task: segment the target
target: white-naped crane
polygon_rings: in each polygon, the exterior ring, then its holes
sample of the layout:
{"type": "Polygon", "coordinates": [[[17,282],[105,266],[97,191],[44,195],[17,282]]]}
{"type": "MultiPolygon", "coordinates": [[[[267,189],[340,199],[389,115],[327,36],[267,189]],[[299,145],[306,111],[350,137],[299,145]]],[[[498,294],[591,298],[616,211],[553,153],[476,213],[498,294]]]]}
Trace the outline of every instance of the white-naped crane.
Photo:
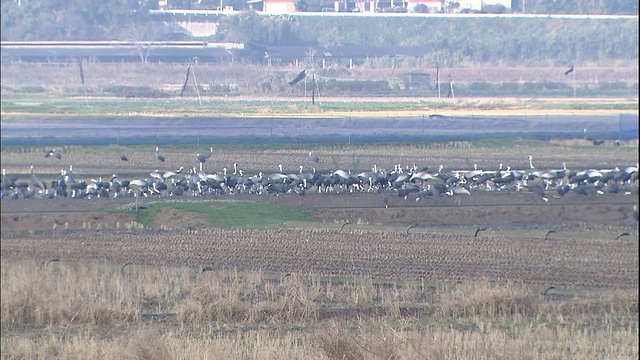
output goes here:
{"type": "Polygon", "coordinates": [[[33,187],[40,189],[40,190],[43,194],[47,191],[47,187],[44,181],[43,181],[34,174],[34,165],[30,163],[30,168],[32,179],[32,183],[33,187]]]}
{"type": "Polygon", "coordinates": [[[420,201],[422,199],[426,197],[429,197],[434,195],[433,191],[431,189],[431,184],[427,184],[427,186],[422,188],[421,188],[417,195],[416,200],[416,201],[420,201]]]}
{"type": "Polygon", "coordinates": [[[155,149],[157,159],[162,162],[165,162],[165,158],[161,153],[160,155],[159,148],[157,145],[155,149]]]}
{"type": "Polygon", "coordinates": [[[463,175],[467,180],[469,182],[476,181],[479,176],[483,173],[483,170],[482,169],[478,169],[478,164],[474,164],[474,170],[468,171],[463,174],[463,175]]]}
{"type": "Polygon", "coordinates": [[[529,165],[530,169],[529,170],[529,175],[526,177],[529,179],[540,178],[543,173],[543,171],[535,168],[532,162],[532,157],[530,154],[528,157],[529,161],[529,165]]]}
{"type": "Polygon", "coordinates": [[[203,155],[205,158],[206,159],[208,159],[212,155],[214,151],[213,152],[213,147],[210,147],[210,151],[209,154],[203,155]]]}
{"type": "Polygon", "coordinates": [[[16,175],[8,176],[5,168],[3,168],[2,171],[2,180],[0,198],[4,198],[7,194],[9,194],[15,189],[16,181],[19,177],[20,176],[16,175]]]}
{"type": "Polygon", "coordinates": [[[384,188],[380,187],[379,189],[378,187],[378,194],[381,200],[385,206],[385,208],[388,208],[388,199],[387,190],[384,188]]]}
{"type": "Polygon", "coordinates": [[[409,181],[414,183],[420,180],[421,184],[424,184],[424,182],[437,179],[428,169],[429,168],[425,168],[412,174],[409,180],[409,181]]]}
{"type": "Polygon", "coordinates": [[[461,186],[452,186],[447,190],[446,194],[452,197],[455,195],[456,199],[455,201],[457,205],[460,205],[460,196],[462,195],[466,195],[470,196],[471,194],[469,190],[461,186]]]}
{"type": "Polygon", "coordinates": [[[164,177],[159,172],[159,170],[154,170],[156,171],[150,172],[150,175],[151,177],[160,181],[164,181],[164,177]]]}
{"type": "Polygon", "coordinates": [[[317,155],[313,155],[311,151],[309,153],[309,158],[311,161],[315,163],[319,163],[320,159],[317,155]]]}
{"type": "Polygon", "coordinates": [[[135,186],[136,188],[136,192],[135,190],[134,196],[139,196],[141,192],[143,196],[147,197],[146,191],[149,184],[145,179],[136,179],[130,181],[129,186],[135,186]]]}
{"type": "Polygon", "coordinates": [[[55,148],[44,151],[46,152],[45,153],[45,158],[52,156],[58,159],[59,160],[61,160],[62,156],[59,151],[55,148]]]}
{"type": "Polygon", "coordinates": [[[548,202],[548,198],[545,195],[545,188],[542,184],[536,183],[529,183],[524,186],[533,193],[539,196],[543,201],[548,202]]]}
{"type": "Polygon", "coordinates": [[[69,166],[69,170],[67,173],[65,170],[64,176],[65,182],[68,184],[72,184],[76,182],[74,173],[73,172],[73,166],[71,163],[69,166]]]}

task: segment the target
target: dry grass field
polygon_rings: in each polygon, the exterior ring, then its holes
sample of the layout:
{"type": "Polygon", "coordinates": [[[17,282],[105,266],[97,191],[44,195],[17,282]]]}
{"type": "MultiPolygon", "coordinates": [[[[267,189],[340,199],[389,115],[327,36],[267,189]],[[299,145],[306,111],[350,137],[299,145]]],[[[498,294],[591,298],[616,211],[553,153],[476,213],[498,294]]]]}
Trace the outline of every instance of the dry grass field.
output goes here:
{"type": "MultiPolygon", "coordinates": [[[[638,224],[632,209],[638,201],[637,182],[629,193],[552,196],[545,203],[529,192],[500,194],[478,191],[465,198],[391,199],[386,209],[375,194],[287,194],[267,196],[214,195],[179,199],[145,198],[139,201],[140,212],[133,211],[134,199],[2,199],[1,286],[1,329],[2,359],[120,359],[284,359],[637,359],[639,355],[638,332],[638,224]],[[262,227],[211,225],[239,202],[243,206],[235,217],[270,217],[271,213],[251,213],[253,204],[267,204],[275,209],[292,209],[310,216],[304,221],[282,216],[262,227]],[[205,206],[205,213],[178,210],[171,204],[176,200],[205,206]]],[[[237,163],[248,173],[283,165],[285,172],[295,172],[311,150],[321,158],[316,170],[326,172],[337,169],[366,170],[376,165],[390,170],[398,163],[436,168],[442,162],[448,169],[473,168],[474,162],[484,169],[497,169],[500,163],[524,170],[532,153],[538,168],[602,168],[630,166],[638,162],[638,141],[594,146],[586,140],[544,141],[512,139],[496,141],[367,145],[306,145],[216,147],[205,169],[212,172],[237,163]]],[[[29,163],[33,163],[42,178],[50,180],[71,163],[77,177],[89,179],[114,173],[127,178],[143,177],[160,166],[148,148],[136,146],[62,147],[63,161],[43,157],[43,148],[3,148],[0,163],[10,173],[29,178],[29,163]],[[125,164],[117,159],[123,151],[133,160],[125,164]]],[[[163,171],[193,162],[195,153],[209,150],[177,145],[166,149],[163,171]]]]}

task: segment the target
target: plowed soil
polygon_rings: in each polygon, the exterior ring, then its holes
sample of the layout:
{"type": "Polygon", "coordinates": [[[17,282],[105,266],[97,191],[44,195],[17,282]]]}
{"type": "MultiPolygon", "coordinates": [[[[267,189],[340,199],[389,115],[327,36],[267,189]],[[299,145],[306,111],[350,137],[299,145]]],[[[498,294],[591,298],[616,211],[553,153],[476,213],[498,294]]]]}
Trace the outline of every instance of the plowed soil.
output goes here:
{"type": "MultiPolygon", "coordinates": [[[[346,276],[357,275],[437,281],[463,281],[481,279],[519,281],[530,285],[582,289],[638,289],[638,246],[637,225],[632,206],[636,202],[635,195],[613,194],[590,196],[571,194],[545,202],[530,193],[495,193],[475,192],[466,197],[432,197],[418,201],[389,196],[387,209],[378,194],[310,194],[306,196],[288,195],[245,198],[309,210],[320,223],[313,226],[286,226],[279,230],[230,230],[208,228],[205,221],[198,216],[165,207],[146,230],[134,229],[132,212],[98,212],[96,208],[116,210],[133,205],[133,199],[70,199],[2,201],[2,258],[35,258],[44,261],[54,258],[64,261],[105,261],[121,263],[223,268],[277,272],[304,272],[346,276]],[[549,229],[557,233],[545,240],[549,229]],[[616,239],[623,231],[629,234],[616,239]]],[[[230,200],[226,195],[185,201],[230,200]]],[[[138,206],[148,206],[156,199],[142,199],[138,206]]]]}
{"type": "MultiPolygon", "coordinates": [[[[415,195],[406,199],[389,194],[387,209],[377,193],[339,194],[310,194],[303,196],[292,194],[265,197],[255,196],[206,196],[196,200],[185,197],[180,201],[234,200],[265,201],[284,206],[309,210],[314,218],[325,223],[353,223],[389,226],[405,226],[472,227],[481,226],[485,228],[530,230],[535,229],[564,230],[587,229],[595,230],[609,228],[612,232],[633,229],[637,224],[634,218],[633,205],[637,202],[636,195],[614,194],[587,196],[571,193],[563,197],[551,198],[547,203],[531,192],[503,193],[475,191],[471,196],[437,196],[416,200],[415,195]]],[[[96,229],[97,225],[104,229],[124,228],[126,224],[136,220],[132,212],[116,211],[136,207],[133,198],[107,199],[67,199],[56,199],[2,200],[2,231],[35,231],[61,229],[96,229]],[[108,213],[101,210],[113,210],[108,213]]],[[[196,215],[178,212],[168,207],[158,214],[150,228],[206,228],[206,223],[196,215]]],[[[139,201],[139,206],[146,206],[165,199],[144,198],[139,201]]]]}

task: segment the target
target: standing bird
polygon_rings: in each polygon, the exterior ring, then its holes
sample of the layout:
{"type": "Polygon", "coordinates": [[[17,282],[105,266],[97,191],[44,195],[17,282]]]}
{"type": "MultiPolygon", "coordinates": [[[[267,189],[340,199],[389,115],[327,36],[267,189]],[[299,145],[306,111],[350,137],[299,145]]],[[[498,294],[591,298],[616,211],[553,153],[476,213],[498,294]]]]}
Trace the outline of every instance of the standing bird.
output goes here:
{"type": "Polygon", "coordinates": [[[570,73],[574,71],[574,65],[572,64],[569,69],[564,72],[564,75],[568,75],[570,73]]]}
{"type": "Polygon", "coordinates": [[[287,84],[291,85],[295,85],[306,77],[306,68],[305,68],[297,75],[295,79],[294,79],[287,84]]]}
{"type": "Polygon", "coordinates": [[[319,163],[320,160],[318,156],[317,155],[313,155],[312,152],[309,152],[309,158],[312,162],[317,163],[319,163]]]}
{"type": "Polygon", "coordinates": [[[543,185],[539,184],[528,184],[524,186],[531,191],[533,193],[540,196],[543,201],[548,202],[548,198],[545,197],[545,189],[543,185]]]}
{"type": "Polygon", "coordinates": [[[157,145],[155,149],[156,151],[156,155],[157,159],[161,161],[162,162],[166,161],[165,160],[165,157],[159,153],[159,148],[157,145]]]}
{"type": "Polygon", "coordinates": [[[30,164],[30,168],[32,177],[32,185],[37,188],[44,192],[47,188],[45,183],[34,174],[34,168],[33,164],[30,164]]]}
{"type": "Polygon", "coordinates": [[[210,153],[205,156],[207,159],[212,155],[214,151],[213,152],[213,147],[210,147],[210,153]]]}
{"type": "Polygon", "coordinates": [[[123,161],[128,161],[128,159],[124,154],[122,155],[121,155],[120,159],[123,161]]]}
{"type": "Polygon", "coordinates": [[[385,206],[385,208],[388,208],[388,198],[386,190],[384,188],[380,187],[378,190],[378,193],[381,200],[385,206]]]}
{"type": "Polygon", "coordinates": [[[471,194],[469,190],[463,187],[459,186],[454,186],[449,189],[446,193],[446,195],[448,195],[452,197],[456,194],[456,198],[455,201],[457,205],[460,205],[460,195],[466,195],[471,196],[471,194]]]}
{"type": "Polygon", "coordinates": [[[45,158],[47,158],[52,155],[59,160],[61,160],[61,155],[54,147],[53,149],[47,150],[45,153],[45,158]]]}
{"type": "Polygon", "coordinates": [[[198,153],[196,156],[197,160],[201,163],[205,163],[207,158],[209,157],[206,156],[198,153]]]}

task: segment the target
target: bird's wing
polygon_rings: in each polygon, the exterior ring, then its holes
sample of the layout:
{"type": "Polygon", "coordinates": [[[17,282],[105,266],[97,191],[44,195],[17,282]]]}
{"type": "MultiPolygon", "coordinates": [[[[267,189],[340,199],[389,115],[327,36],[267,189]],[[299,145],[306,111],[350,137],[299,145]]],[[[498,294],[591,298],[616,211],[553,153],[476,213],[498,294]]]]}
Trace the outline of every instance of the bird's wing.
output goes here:
{"type": "Polygon", "coordinates": [[[296,77],[296,78],[289,82],[289,85],[294,85],[302,80],[306,77],[306,69],[305,69],[299,73],[296,77]]]}

